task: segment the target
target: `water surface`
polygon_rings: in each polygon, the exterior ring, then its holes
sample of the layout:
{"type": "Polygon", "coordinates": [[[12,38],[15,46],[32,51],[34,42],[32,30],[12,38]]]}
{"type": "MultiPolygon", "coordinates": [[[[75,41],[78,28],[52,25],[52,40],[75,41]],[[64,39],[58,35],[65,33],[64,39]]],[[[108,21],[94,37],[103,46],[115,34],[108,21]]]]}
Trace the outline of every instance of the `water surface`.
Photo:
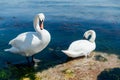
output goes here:
{"type": "Polygon", "coordinates": [[[3,52],[5,48],[9,48],[12,46],[8,45],[8,44],[10,40],[14,38],[19,34],[23,32],[32,31],[34,31],[33,24],[33,19],[35,15],[41,12],[43,12],[44,13],[46,17],[45,22],[45,29],[46,29],[50,32],[51,36],[51,41],[47,48],[42,51],[41,53],[36,55],[36,58],[38,58],[46,62],[54,61],[60,59],[65,56],[60,50],[65,49],[67,49],[69,45],[71,42],[76,40],[81,39],[85,31],[92,29],[96,31],[97,36],[96,40],[96,44],[97,46],[96,51],[105,52],[109,53],[108,54],[112,53],[120,55],[120,5],[119,7],[120,1],[110,0],[45,0],[47,1],[42,0],[38,1],[39,0],[17,0],[19,1],[14,0],[10,2],[9,0],[5,0],[3,1],[1,0],[0,3],[0,54],[0,66],[4,65],[6,61],[14,62],[18,62],[25,61],[25,57],[7,52],[3,52]],[[55,51],[51,51],[51,49],[53,50],[55,51]]]}

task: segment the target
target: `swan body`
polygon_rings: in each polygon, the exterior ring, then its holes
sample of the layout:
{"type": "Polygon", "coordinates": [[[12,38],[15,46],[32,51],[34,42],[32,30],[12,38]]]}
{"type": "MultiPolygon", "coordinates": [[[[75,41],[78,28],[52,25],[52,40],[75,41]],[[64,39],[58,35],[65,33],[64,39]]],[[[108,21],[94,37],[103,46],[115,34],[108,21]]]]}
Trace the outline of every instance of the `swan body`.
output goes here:
{"type": "Polygon", "coordinates": [[[74,58],[82,56],[86,56],[87,57],[94,49],[95,51],[96,46],[95,41],[96,35],[95,31],[91,30],[89,30],[85,32],[84,35],[84,36],[86,39],[80,40],[79,40],[72,42],[67,50],[62,50],[62,52],[66,54],[68,56],[74,58]],[[85,40],[87,39],[88,39],[88,38],[91,34],[91,38],[89,40],[85,40]]]}
{"type": "Polygon", "coordinates": [[[27,32],[19,34],[18,36],[9,42],[9,43],[12,47],[9,49],[5,49],[5,51],[8,51],[14,53],[19,54],[23,56],[29,57],[30,56],[34,56],[32,55],[36,54],[41,51],[49,44],[51,37],[48,31],[44,29],[43,24],[44,19],[45,17],[43,13],[39,13],[41,14],[37,14],[35,17],[34,22],[34,28],[36,32],[27,32]]]}

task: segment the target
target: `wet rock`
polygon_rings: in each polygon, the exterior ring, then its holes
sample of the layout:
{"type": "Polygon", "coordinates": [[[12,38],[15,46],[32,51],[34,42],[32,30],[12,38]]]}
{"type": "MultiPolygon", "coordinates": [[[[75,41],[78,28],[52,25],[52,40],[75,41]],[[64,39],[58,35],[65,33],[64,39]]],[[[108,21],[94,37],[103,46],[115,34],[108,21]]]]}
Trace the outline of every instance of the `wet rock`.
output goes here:
{"type": "Polygon", "coordinates": [[[103,57],[105,56],[100,55],[96,55],[95,58],[95,60],[103,62],[107,61],[107,58],[103,57]]]}

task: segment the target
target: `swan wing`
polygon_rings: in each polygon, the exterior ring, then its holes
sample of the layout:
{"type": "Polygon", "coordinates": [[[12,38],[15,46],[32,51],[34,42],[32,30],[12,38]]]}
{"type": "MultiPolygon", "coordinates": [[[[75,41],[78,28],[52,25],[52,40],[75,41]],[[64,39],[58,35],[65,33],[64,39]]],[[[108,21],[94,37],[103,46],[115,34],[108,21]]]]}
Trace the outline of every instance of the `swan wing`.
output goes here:
{"type": "Polygon", "coordinates": [[[23,33],[19,35],[8,43],[15,47],[20,49],[21,47],[23,51],[25,49],[27,48],[31,49],[33,47],[41,43],[41,40],[36,36],[38,36],[36,32],[25,32],[27,33],[23,33]]]}
{"type": "Polygon", "coordinates": [[[10,48],[10,51],[13,52],[17,53],[21,52],[20,49],[21,46],[23,41],[24,41],[25,33],[21,33],[23,34],[20,34],[15,38],[10,41],[9,44],[12,45],[12,48],[10,48]],[[19,50],[17,51],[13,50],[15,49],[19,50]],[[19,51],[20,52],[18,52],[18,51],[19,51]]]}
{"type": "Polygon", "coordinates": [[[20,42],[24,41],[25,37],[27,33],[26,31],[26,33],[22,33],[17,36],[16,38],[12,39],[9,43],[10,45],[15,46],[16,45],[16,41],[17,43],[20,42]]]}
{"type": "Polygon", "coordinates": [[[87,40],[77,40],[79,41],[75,41],[71,43],[68,49],[69,50],[71,50],[77,52],[81,52],[82,51],[84,53],[88,53],[95,49],[95,44],[90,42],[87,40]]]}

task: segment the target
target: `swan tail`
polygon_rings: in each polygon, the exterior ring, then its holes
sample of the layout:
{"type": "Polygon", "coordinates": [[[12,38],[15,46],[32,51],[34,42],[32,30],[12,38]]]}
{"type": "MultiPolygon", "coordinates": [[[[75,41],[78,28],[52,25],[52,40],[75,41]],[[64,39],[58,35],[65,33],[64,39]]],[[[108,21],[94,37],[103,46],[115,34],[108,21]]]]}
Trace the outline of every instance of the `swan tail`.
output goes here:
{"type": "Polygon", "coordinates": [[[74,58],[82,56],[84,56],[83,51],[76,52],[67,50],[62,50],[62,52],[66,54],[68,56],[74,58]]]}
{"type": "Polygon", "coordinates": [[[69,51],[67,50],[61,50],[63,53],[68,54],[69,54],[69,51]]]}
{"type": "Polygon", "coordinates": [[[9,52],[16,53],[20,52],[19,51],[17,48],[13,47],[9,49],[4,49],[4,51],[9,52]]]}
{"type": "Polygon", "coordinates": [[[71,51],[67,50],[60,50],[67,55],[67,56],[75,58],[77,56],[74,55],[75,53],[71,51]]]}

